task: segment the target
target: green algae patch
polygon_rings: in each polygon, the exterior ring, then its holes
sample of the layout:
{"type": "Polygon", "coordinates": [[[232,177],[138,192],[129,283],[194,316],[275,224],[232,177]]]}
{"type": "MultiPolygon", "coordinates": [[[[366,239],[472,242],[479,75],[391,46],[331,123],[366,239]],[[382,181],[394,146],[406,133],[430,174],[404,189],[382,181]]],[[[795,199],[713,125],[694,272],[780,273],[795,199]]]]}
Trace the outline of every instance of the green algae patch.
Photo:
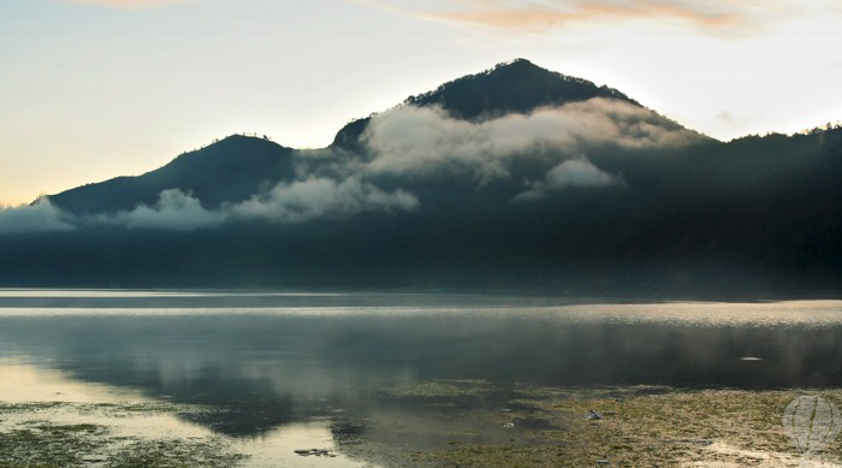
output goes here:
{"type": "MultiPolygon", "coordinates": [[[[629,467],[727,468],[740,467],[842,467],[842,440],[837,440],[803,461],[781,423],[786,406],[799,396],[814,395],[842,404],[842,390],[767,391],[711,390],[689,390],[648,386],[570,389],[456,380],[407,384],[379,389],[377,405],[360,414],[339,413],[329,421],[336,454],[383,467],[410,468],[629,467]]],[[[0,404],[0,468],[232,468],[249,463],[249,459],[233,447],[231,438],[214,436],[208,429],[187,423],[202,407],[157,402],[116,404],[65,403],[51,404],[0,404]]],[[[307,452],[314,451],[309,447],[290,446],[288,451],[307,452]]]]}
{"type": "Polygon", "coordinates": [[[165,441],[136,442],[113,455],[105,466],[107,468],[179,468],[194,467],[221,468],[234,467],[247,457],[229,451],[221,444],[204,441],[195,441],[171,440],[165,441]]]}
{"type": "Polygon", "coordinates": [[[481,380],[443,380],[412,384],[405,384],[388,387],[381,390],[381,395],[402,398],[436,398],[473,397],[486,395],[495,391],[495,387],[487,381],[481,380]]]}
{"type": "Polygon", "coordinates": [[[155,404],[118,404],[35,403],[31,404],[0,404],[0,468],[67,468],[86,467],[109,468],[219,468],[235,467],[247,458],[231,449],[229,442],[178,422],[175,417],[188,408],[181,405],[155,404]]]}
{"type": "Polygon", "coordinates": [[[99,429],[104,433],[104,428],[86,425],[74,426],[53,426],[41,423],[40,425],[0,432],[0,468],[37,467],[60,467],[81,466],[84,462],[85,454],[97,452],[107,445],[107,440],[94,436],[99,429]]]}
{"type": "MultiPolygon", "coordinates": [[[[508,387],[508,400],[493,399],[493,404],[488,406],[488,394],[502,396],[507,392],[493,392],[486,381],[458,396],[453,393],[459,388],[446,382],[441,384],[425,384],[416,391],[402,386],[399,394],[406,398],[415,395],[419,402],[434,401],[439,397],[476,399],[477,403],[446,412],[432,405],[423,416],[384,412],[365,422],[365,430],[358,431],[362,436],[343,446],[348,452],[389,466],[414,467],[476,467],[489,468],[583,466],[725,468],[746,466],[769,467],[795,467],[801,464],[800,454],[784,429],[782,419],[785,408],[793,399],[806,394],[821,396],[831,401],[842,403],[842,391],[778,391],[682,390],[665,387],[635,387],[584,389],[541,388],[522,386],[508,387]],[[438,396],[432,389],[440,389],[438,396]]],[[[806,459],[803,466],[842,467],[842,440],[836,440],[819,453],[806,459]]]]}

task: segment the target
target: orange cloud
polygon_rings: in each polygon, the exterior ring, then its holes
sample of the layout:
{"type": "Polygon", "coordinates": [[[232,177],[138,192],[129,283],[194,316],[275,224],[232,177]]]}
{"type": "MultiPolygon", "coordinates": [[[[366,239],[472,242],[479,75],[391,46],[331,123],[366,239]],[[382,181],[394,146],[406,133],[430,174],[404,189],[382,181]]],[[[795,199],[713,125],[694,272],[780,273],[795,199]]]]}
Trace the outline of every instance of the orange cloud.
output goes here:
{"type": "Polygon", "coordinates": [[[194,4],[199,0],[63,0],[67,2],[89,5],[101,6],[115,8],[133,9],[152,8],[175,5],[194,4]]]}
{"type": "Polygon", "coordinates": [[[382,0],[351,0],[392,10],[398,9],[414,15],[436,20],[442,20],[516,31],[541,31],[577,23],[611,22],[637,20],[651,20],[686,24],[708,32],[729,34],[750,32],[760,28],[771,18],[779,16],[785,9],[777,0],[708,0],[703,2],[696,0],[442,0],[423,7],[408,6],[405,2],[382,0]],[[403,3],[402,7],[395,4],[403,3]]]}

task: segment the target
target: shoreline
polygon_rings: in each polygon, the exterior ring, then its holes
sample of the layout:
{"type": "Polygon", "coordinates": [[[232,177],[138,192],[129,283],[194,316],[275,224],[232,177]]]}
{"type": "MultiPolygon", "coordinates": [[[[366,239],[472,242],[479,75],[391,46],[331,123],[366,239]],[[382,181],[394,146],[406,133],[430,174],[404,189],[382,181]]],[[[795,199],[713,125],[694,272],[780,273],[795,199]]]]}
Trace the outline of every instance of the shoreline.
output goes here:
{"type": "MultiPolygon", "coordinates": [[[[651,386],[608,387],[579,389],[518,386],[502,389],[486,381],[431,381],[381,389],[378,397],[387,404],[378,411],[364,415],[338,413],[329,421],[317,421],[328,429],[332,442],[325,446],[324,434],[318,432],[322,446],[308,446],[308,437],[298,439],[299,446],[275,446],[288,462],[305,458],[315,466],[450,467],[649,466],[653,467],[726,468],[739,466],[776,467],[797,467],[802,459],[782,426],[782,415],[788,403],[802,394],[819,395],[831,401],[842,402],[842,390],[690,390],[651,386]],[[600,418],[588,418],[592,410],[600,418]]],[[[170,403],[0,403],[0,465],[4,468],[43,467],[157,468],[230,467],[273,466],[271,455],[259,462],[247,443],[181,422],[177,431],[172,423],[180,414],[214,410],[170,403]]],[[[842,467],[842,440],[836,440],[802,466],[842,467]]]]}

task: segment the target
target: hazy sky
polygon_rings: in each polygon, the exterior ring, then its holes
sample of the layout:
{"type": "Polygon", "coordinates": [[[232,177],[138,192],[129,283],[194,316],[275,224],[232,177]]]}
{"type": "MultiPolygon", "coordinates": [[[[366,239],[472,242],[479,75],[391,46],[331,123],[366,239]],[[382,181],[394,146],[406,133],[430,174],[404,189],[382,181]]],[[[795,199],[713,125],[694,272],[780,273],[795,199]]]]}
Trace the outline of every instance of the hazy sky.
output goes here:
{"type": "Polygon", "coordinates": [[[720,139],[770,131],[793,132],[842,119],[842,0],[355,0],[3,0],[0,8],[0,203],[25,203],[40,195],[120,175],[138,174],[161,166],[180,153],[232,133],[247,131],[270,135],[276,142],[293,147],[324,147],[347,120],[391,107],[407,96],[433,88],[443,82],[521,56],[547,68],[612,86],[679,122],[720,139]]]}

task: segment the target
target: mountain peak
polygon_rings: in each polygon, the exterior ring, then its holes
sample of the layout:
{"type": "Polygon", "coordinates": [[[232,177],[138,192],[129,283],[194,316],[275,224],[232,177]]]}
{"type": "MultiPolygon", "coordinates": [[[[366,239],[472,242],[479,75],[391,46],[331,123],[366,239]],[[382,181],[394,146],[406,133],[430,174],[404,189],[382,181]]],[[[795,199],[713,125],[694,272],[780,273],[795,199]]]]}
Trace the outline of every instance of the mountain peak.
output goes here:
{"type": "Polygon", "coordinates": [[[535,64],[529,60],[524,58],[516,58],[506,62],[499,63],[489,70],[489,72],[498,72],[501,70],[530,71],[539,71],[553,73],[548,70],[535,64]]]}
{"type": "Polygon", "coordinates": [[[277,146],[277,143],[274,143],[268,136],[264,135],[261,136],[257,134],[232,134],[215,142],[215,143],[236,142],[266,142],[277,146]]]}
{"type": "Polygon", "coordinates": [[[637,105],[638,103],[616,89],[596,85],[591,81],[565,75],[542,68],[523,58],[497,64],[499,65],[480,73],[466,76],[439,86],[436,90],[409,98],[404,103],[417,106],[440,105],[453,115],[465,119],[475,119],[511,113],[527,113],[540,107],[557,106],[599,97],[618,99],[637,105]]]}
{"type": "Polygon", "coordinates": [[[193,151],[183,153],[164,166],[139,176],[119,177],[99,183],[82,186],[51,196],[50,201],[58,207],[75,214],[111,213],[130,210],[141,204],[152,206],[157,202],[159,194],[164,190],[175,189],[192,194],[208,207],[217,207],[225,202],[243,201],[255,193],[265,183],[273,184],[293,177],[292,150],[263,137],[235,134],[193,151]]]}
{"type": "MultiPolygon", "coordinates": [[[[584,101],[595,98],[606,98],[624,101],[637,106],[641,105],[618,90],[604,86],[599,86],[588,80],[565,75],[545,69],[524,58],[517,58],[476,74],[468,75],[446,83],[429,92],[407,98],[403,104],[422,107],[438,105],[455,117],[468,120],[480,120],[512,113],[525,114],[542,107],[561,106],[568,103],[584,101]]],[[[353,121],[338,132],[332,145],[349,150],[359,150],[358,140],[369,123],[370,117],[353,121]]]]}
{"type": "Polygon", "coordinates": [[[208,159],[210,158],[222,160],[236,158],[238,154],[249,153],[255,151],[263,151],[290,150],[290,149],[276,143],[266,136],[262,136],[241,134],[234,134],[227,137],[217,140],[210,144],[199,149],[183,153],[173,161],[173,163],[186,160],[208,159]]]}

